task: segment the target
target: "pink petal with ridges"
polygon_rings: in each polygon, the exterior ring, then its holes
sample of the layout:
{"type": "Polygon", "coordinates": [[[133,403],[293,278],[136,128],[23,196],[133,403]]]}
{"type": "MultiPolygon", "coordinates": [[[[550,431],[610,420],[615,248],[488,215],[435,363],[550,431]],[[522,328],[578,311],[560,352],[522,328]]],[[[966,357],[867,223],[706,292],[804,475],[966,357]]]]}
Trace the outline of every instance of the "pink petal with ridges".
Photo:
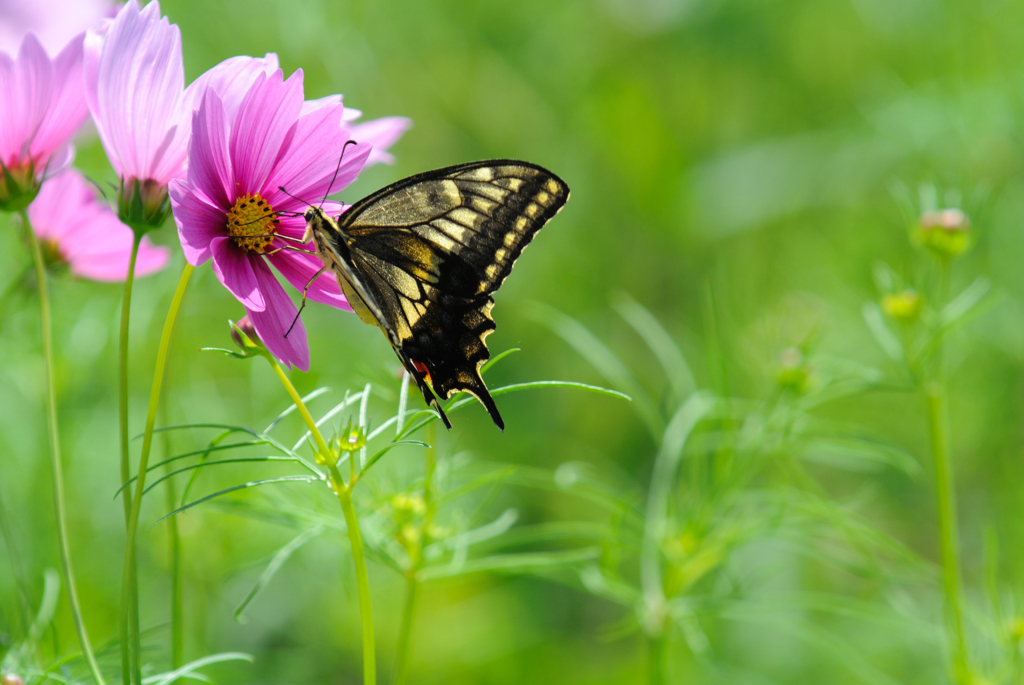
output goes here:
{"type": "Polygon", "coordinates": [[[302,73],[300,69],[283,83],[281,71],[276,71],[268,77],[260,75],[243,100],[231,130],[230,147],[236,185],[236,195],[265,191],[264,186],[287,140],[291,135],[303,103],[302,73]]]}
{"type": "Polygon", "coordinates": [[[223,285],[248,309],[255,311],[261,311],[267,306],[253,270],[253,263],[258,259],[252,259],[228,237],[213,238],[210,244],[213,270],[223,285]]]}
{"type": "Polygon", "coordinates": [[[372,145],[373,149],[365,164],[370,165],[378,163],[392,164],[395,157],[386,151],[395,144],[412,125],[412,120],[405,117],[385,117],[356,124],[352,124],[347,127],[347,132],[349,137],[362,143],[372,145]]]}
{"type": "MultiPolygon", "coordinates": [[[[53,88],[49,105],[29,148],[30,153],[42,169],[48,167],[56,152],[64,147],[81,126],[88,114],[82,77],[83,57],[82,48],[84,33],[74,37],[52,62],[53,88]]],[[[46,168],[47,175],[53,172],[50,168],[46,168]]],[[[58,165],[64,160],[57,159],[58,165]]]]}
{"type": "Polygon", "coordinates": [[[179,28],[160,16],[159,4],[155,0],[140,11],[136,0],[129,0],[103,35],[92,31],[87,39],[85,77],[88,103],[107,155],[118,174],[125,177],[151,178],[163,185],[184,174],[188,124],[183,104],[184,75],[179,28]]]}
{"type": "Polygon", "coordinates": [[[262,311],[246,310],[260,338],[268,350],[276,357],[287,365],[308,371],[310,359],[306,331],[302,320],[295,321],[297,309],[269,268],[261,259],[256,261],[254,268],[259,284],[267,299],[267,307],[262,311]],[[286,339],[285,335],[294,320],[295,324],[286,339]]]}
{"type": "Polygon", "coordinates": [[[326,195],[344,189],[357,177],[370,150],[369,146],[357,145],[343,146],[347,139],[339,125],[342,109],[340,104],[317,109],[298,120],[286,157],[274,170],[266,184],[268,195],[277,199],[281,185],[290,193],[311,203],[317,203],[326,195]]]}
{"type": "Polygon", "coordinates": [[[210,203],[209,200],[180,180],[173,180],[168,188],[174,218],[177,225],[182,248],[187,261],[194,266],[198,266],[210,259],[212,255],[210,247],[211,240],[226,235],[226,212],[210,203]]]}
{"type": "Polygon", "coordinates": [[[53,90],[53,69],[50,60],[34,35],[30,33],[23,39],[17,58],[13,60],[5,54],[0,55],[0,90],[4,95],[4,103],[0,110],[0,161],[9,166],[24,161],[29,145],[40,127],[51,101],[53,90]]]}
{"type": "Polygon", "coordinates": [[[307,299],[350,311],[352,310],[345,297],[341,291],[336,278],[331,270],[324,270],[324,265],[318,257],[301,255],[293,252],[279,252],[270,256],[269,260],[286,279],[292,285],[301,293],[308,286],[307,299]],[[310,285],[310,279],[322,269],[323,273],[310,285]]]}
{"type": "Polygon", "coordinates": [[[231,207],[235,199],[245,193],[239,193],[233,183],[234,174],[229,149],[229,124],[218,94],[211,89],[205,92],[201,107],[193,116],[191,152],[187,176],[190,188],[199,190],[216,205],[226,209],[231,207]]]}
{"type": "Polygon", "coordinates": [[[245,95],[261,74],[268,76],[279,69],[278,56],[273,53],[268,53],[262,59],[246,56],[236,56],[223,61],[200,76],[186,90],[185,99],[189,109],[197,109],[207,89],[213,90],[220,96],[229,121],[234,121],[245,95]]]}

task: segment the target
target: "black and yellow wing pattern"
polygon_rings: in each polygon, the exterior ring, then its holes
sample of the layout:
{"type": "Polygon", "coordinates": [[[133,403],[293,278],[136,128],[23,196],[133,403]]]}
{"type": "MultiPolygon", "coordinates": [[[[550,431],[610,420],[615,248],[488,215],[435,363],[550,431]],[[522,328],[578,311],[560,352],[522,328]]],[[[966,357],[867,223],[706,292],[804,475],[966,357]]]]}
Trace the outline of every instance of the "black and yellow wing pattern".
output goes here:
{"type": "Polygon", "coordinates": [[[504,429],[504,422],[480,374],[480,367],[490,356],[484,340],[494,330],[492,293],[498,289],[533,236],[560,210],[569,197],[569,187],[555,174],[535,164],[512,160],[487,160],[447,167],[403,179],[363,199],[333,221],[314,208],[305,214],[320,256],[333,271],[352,306],[364,321],[381,327],[406,369],[414,377],[428,404],[435,406],[448,428],[450,424],[434,394],[445,400],[461,390],[478,398],[499,428],[504,429]]]}

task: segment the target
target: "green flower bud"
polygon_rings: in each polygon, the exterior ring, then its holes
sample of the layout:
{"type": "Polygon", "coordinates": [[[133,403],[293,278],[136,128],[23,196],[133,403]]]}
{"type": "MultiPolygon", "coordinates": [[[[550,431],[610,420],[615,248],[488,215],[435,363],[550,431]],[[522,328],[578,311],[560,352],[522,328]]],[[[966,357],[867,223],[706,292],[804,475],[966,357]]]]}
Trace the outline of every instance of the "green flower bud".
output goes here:
{"type": "Polygon", "coordinates": [[[914,322],[919,316],[923,307],[923,298],[911,288],[898,293],[892,293],[884,295],[881,301],[881,307],[885,314],[895,321],[908,324],[914,322]]]}
{"type": "Polygon", "coordinates": [[[971,246],[970,219],[963,211],[953,208],[924,212],[913,230],[913,237],[915,241],[943,260],[949,260],[967,251],[971,246]]]}
{"type": "Polygon", "coordinates": [[[142,234],[162,226],[170,212],[171,208],[167,187],[160,185],[152,179],[140,180],[133,178],[126,180],[122,178],[118,190],[117,198],[118,218],[130,227],[137,234],[142,234]]]}
{"type": "Polygon", "coordinates": [[[9,167],[0,162],[0,210],[11,212],[21,211],[27,208],[35,198],[39,191],[41,184],[37,181],[33,162],[29,160],[25,166],[17,165],[9,167]]]}
{"type": "Polygon", "coordinates": [[[247,315],[237,322],[237,323],[229,320],[230,332],[231,337],[237,346],[247,353],[261,351],[264,349],[263,345],[253,325],[247,315]]]}

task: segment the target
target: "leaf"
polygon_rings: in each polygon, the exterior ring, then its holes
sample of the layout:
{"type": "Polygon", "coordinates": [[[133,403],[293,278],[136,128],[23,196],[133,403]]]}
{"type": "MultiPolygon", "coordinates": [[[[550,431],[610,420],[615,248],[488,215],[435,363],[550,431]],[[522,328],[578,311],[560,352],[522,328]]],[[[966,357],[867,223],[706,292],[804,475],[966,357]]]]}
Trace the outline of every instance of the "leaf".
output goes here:
{"type": "MultiPolygon", "coordinates": [[[[296,410],[298,406],[293,403],[285,409],[271,422],[263,432],[265,434],[270,432],[285,418],[296,410]]],[[[330,391],[329,387],[322,387],[313,391],[304,397],[301,398],[303,403],[308,405],[310,401],[330,391]]]]}
{"type": "Polygon", "coordinates": [[[422,441],[410,440],[398,440],[390,443],[373,455],[367,462],[365,466],[360,472],[360,476],[365,473],[385,454],[393,448],[404,445],[412,445],[419,446],[430,449],[430,445],[422,441]]]}
{"type": "Polygon", "coordinates": [[[595,560],[600,557],[601,552],[600,548],[592,547],[577,550],[499,555],[478,559],[470,560],[458,565],[451,564],[421,569],[416,575],[417,580],[422,582],[482,572],[521,573],[535,573],[595,560]]]}
{"type": "Polygon", "coordinates": [[[300,481],[305,482],[312,482],[318,480],[315,476],[287,476],[275,478],[249,482],[221,490],[191,502],[172,511],[154,522],[150,527],[151,529],[164,520],[204,502],[208,501],[225,494],[239,490],[262,485],[275,483],[300,481]]]}
{"type": "Polygon", "coordinates": [[[237,660],[253,662],[253,657],[249,654],[238,652],[227,652],[207,656],[191,662],[171,672],[148,677],[143,679],[143,685],[169,685],[177,680],[186,677],[196,670],[205,666],[226,661],[237,660]]]}
{"type": "MultiPolygon", "coordinates": [[[[630,396],[617,391],[582,383],[567,381],[536,381],[526,383],[503,386],[491,390],[491,395],[496,396],[521,390],[545,387],[560,387],[580,389],[632,401],[630,396]]],[[[409,420],[409,428],[402,433],[402,437],[412,434],[433,421],[439,420],[439,416],[434,410],[421,410],[409,420]],[[420,415],[426,417],[421,421],[415,422],[420,415]]],[[[452,402],[445,408],[445,412],[451,412],[475,402],[475,398],[467,397],[452,402]]]]}
{"type": "Polygon", "coordinates": [[[802,447],[798,456],[806,460],[858,471],[874,471],[880,466],[890,466],[911,475],[915,475],[921,471],[921,466],[913,456],[897,447],[874,441],[852,438],[820,438],[807,441],[802,447]]]}
{"type": "Polygon", "coordinates": [[[987,277],[982,276],[977,279],[943,308],[940,314],[941,328],[947,330],[959,324],[966,323],[965,318],[991,293],[992,283],[987,277]]]}
{"type": "Polygon", "coordinates": [[[298,535],[278,551],[245,597],[234,611],[234,619],[241,624],[245,622],[243,614],[246,608],[269,583],[277,572],[291,556],[297,550],[308,541],[321,534],[324,530],[322,526],[317,526],[298,535]]]}
{"type": "Polygon", "coordinates": [[[885,321],[883,313],[877,303],[867,301],[862,308],[862,315],[870,332],[876,341],[889,358],[897,362],[903,361],[904,357],[903,347],[896,336],[892,332],[885,321]]]}
{"type": "Polygon", "coordinates": [[[681,402],[696,389],[696,382],[683,354],[670,335],[651,312],[626,293],[620,293],[613,301],[613,306],[620,315],[639,335],[655,355],[662,367],[672,387],[677,402],[681,402]]]}
{"type": "MultiPolygon", "coordinates": [[[[345,398],[317,421],[314,424],[319,428],[350,405],[362,399],[363,392],[350,396],[347,393],[345,398]]],[[[301,446],[311,438],[311,431],[307,430],[294,445],[291,450],[292,453],[297,453],[301,446]]]]}
{"type": "MultiPolygon", "coordinates": [[[[362,393],[362,399],[360,404],[359,417],[359,426],[360,430],[363,435],[367,435],[368,417],[368,405],[371,389],[371,384],[367,383],[362,393]]],[[[365,470],[367,459],[367,448],[365,444],[359,451],[359,467],[361,471],[365,470]]]]}
{"type": "MultiPolygon", "coordinates": [[[[211,466],[238,463],[266,462],[270,461],[298,463],[303,464],[302,460],[286,456],[267,456],[263,457],[246,457],[205,462],[192,465],[178,469],[163,475],[148,485],[142,494],[147,493],[163,481],[180,473],[200,469],[211,466]]],[[[318,472],[313,472],[320,479],[324,479],[318,472]]]]}
{"type": "Polygon", "coordinates": [[[635,409],[653,436],[660,434],[663,428],[663,422],[654,404],[633,375],[616,355],[585,327],[575,319],[547,305],[536,303],[531,309],[532,317],[546,325],[557,335],[563,339],[597,370],[611,384],[625,389],[636,401],[635,409]]]}
{"type": "Polygon", "coordinates": [[[500,361],[512,354],[521,351],[521,348],[510,348],[498,354],[482,365],[480,372],[483,374],[495,365],[500,361]]]}

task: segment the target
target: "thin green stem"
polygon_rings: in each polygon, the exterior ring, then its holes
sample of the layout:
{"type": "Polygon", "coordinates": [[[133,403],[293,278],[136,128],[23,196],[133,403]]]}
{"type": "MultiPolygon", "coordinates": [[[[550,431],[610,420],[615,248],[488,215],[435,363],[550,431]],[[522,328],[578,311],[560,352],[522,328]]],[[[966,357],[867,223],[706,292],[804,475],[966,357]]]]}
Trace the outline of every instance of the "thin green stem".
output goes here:
{"type": "MultiPolygon", "coordinates": [[[[130,441],[128,419],[128,340],[131,302],[134,280],[135,266],[142,236],[137,232],[134,236],[123,292],[119,335],[118,366],[120,472],[121,484],[128,483],[131,477],[130,462],[130,441]]],[[[122,677],[125,682],[130,682],[131,666],[134,660],[139,660],[138,656],[125,651],[129,645],[122,642],[122,677]]],[[[131,509],[132,490],[130,486],[124,489],[122,499],[125,524],[127,530],[131,509]]],[[[130,604],[134,613],[138,597],[137,578],[133,577],[132,584],[133,600],[130,604]]],[[[133,614],[130,619],[135,622],[138,618],[133,614]]]]}
{"type": "Polygon", "coordinates": [[[925,388],[925,397],[934,463],[944,592],[947,606],[947,619],[950,630],[949,641],[955,676],[958,683],[969,683],[969,671],[963,623],[962,593],[959,569],[959,552],[954,479],[949,450],[949,432],[947,411],[942,383],[930,381],[925,388]]]}
{"type": "MultiPolygon", "coordinates": [[[[940,339],[937,344],[931,380],[924,383],[923,389],[933,457],[942,567],[943,587],[945,596],[948,646],[952,660],[955,681],[963,685],[969,685],[971,678],[964,628],[962,590],[959,568],[960,564],[954,476],[950,453],[950,431],[946,391],[946,377],[944,359],[944,341],[940,339]]],[[[949,264],[943,263],[940,268],[935,300],[940,307],[948,300],[949,264]]]]}
{"type": "MultiPolygon", "coordinates": [[[[171,590],[170,595],[171,669],[175,670],[183,664],[183,647],[184,641],[181,548],[181,542],[177,517],[171,517],[168,521],[168,549],[171,561],[171,590]]],[[[176,490],[173,478],[165,478],[165,501],[169,511],[178,507],[176,490]]],[[[163,444],[165,457],[171,454],[169,432],[163,432],[163,444]]],[[[170,461],[164,464],[166,474],[172,473],[173,465],[170,461]]],[[[163,405],[163,424],[167,424],[166,401],[163,405]]]]}
{"type": "MultiPolygon", "coordinates": [[[[346,521],[356,575],[360,610],[362,634],[364,685],[376,685],[376,668],[375,643],[370,592],[365,557],[356,515],[352,501],[351,493],[358,479],[354,471],[351,480],[346,484],[336,464],[337,458],[327,444],[297,391],[286,374],[272,355],[266,354],[267,359],[284,386],[307,426],[328,468],[332,487],[339,501],[346,521]]],[[[350,457],[351,462],[354,452],[350,457]]]]}
{"type": "Polygon", "coordinates": [[[158,349],[138,469],[137,481],[133,494],[122,573],[122,607],[121,624],[122,660],[128,654],[126,642],[131,644],[131,652],[136,656],[130,676],[136,685],[141,685],[141,668],[138,657],[140,653],[141,643],[138,615],[137,595],[133,595],[132,588],[136,571],[136,542],[139,514],[144,490],[153,435],[170,341],[176,319],[186,288],[194,267],[187,263],[178,282],[165,322],[158,349]],[[135,621],[131,620],[134,603],[135,621]]]}
{"type": "Polygon", "coordinates": [[[40,246],[33,232],[26,212],[22,211],[21,216],[30,244],[35,262],[40,306],[41,333],[45,367],[47,420],[50,446],[51,464],[57,531],[63,576],[79,641],[88,667],[97,685],[104,684],[82,616],[73,571],[67,532],[62,462],[60,448],[56,401],[50,308],[44,260],[40,246]]]}
{"type": "Polygon", "coordinates": [[[395,674],[393,682],[394,685],[403,685],[407,682],[411,649],[412,628],[419,585],[414,572],[407,574],[406,593],[397,646],[395,674]]]}
{"type": "Polygon", "coordinates": [[[299,394],[284,371],[274,358],[266,354],[266,356],[275,372],[281,381],[304,421],[309,429],[314,440],[324,460],[328,459],[332,453],[299,394]]]}
{"type": "MultiPolygon", "coordinates": [[[[128,421],[128,340],[131,300],[134,281],[134,272],[142,235],[135,233],[123,292],[119,336],[118,361],[119,421],[120,465],[121,485],[128,483],[131,477],[130,462],[130,441],[128,421]]],[[[130,486],[124,489],[122,498],[126,528],[130,517],[132,490],[130,486]]]]}

